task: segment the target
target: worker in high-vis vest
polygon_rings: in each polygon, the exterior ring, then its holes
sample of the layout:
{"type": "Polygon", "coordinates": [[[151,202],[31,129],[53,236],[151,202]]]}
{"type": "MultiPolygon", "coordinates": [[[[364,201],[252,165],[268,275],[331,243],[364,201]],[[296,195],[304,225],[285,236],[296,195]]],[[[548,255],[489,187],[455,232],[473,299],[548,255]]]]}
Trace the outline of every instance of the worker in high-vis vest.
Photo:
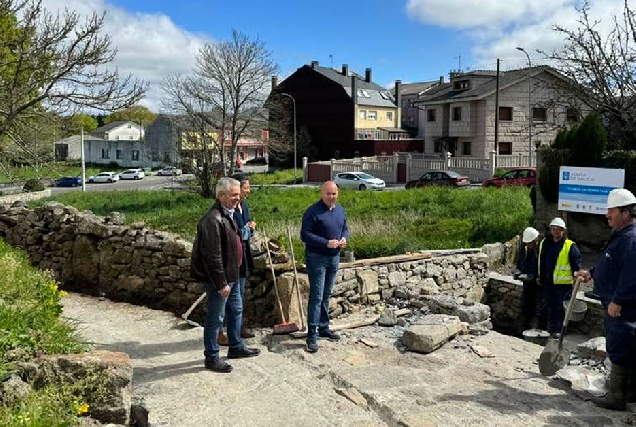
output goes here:
{"type": "Polygon", "coordinates": [[[562,328],[565,314],[563,303],[571,294],[575,272],[581,269],[581,254],[574,242],[565,236],[566,225],[563,219],[557,217],[550,222],[550,236],[545,237],[539,244],[539,283],[543,290],[547,312],[547,331],[556,336],[562,328]]]}
{"type": "Polygon", "coordinates": [[[522,240],[513,277],[523,283],[522,302],[521,331],[539,326],[539,321],[541,302],[541,289],[538,285],[538,270],[537,254],[539,235],[539,231],[532,227],[527,227],[522,234],[522,240]]]}
{"type": "Polygon", "coordinates": [[[636,197],[627,189],[615,189],[608,194],[606,219],[612,230],[610,238],[596,264],[590,271],[582,270],[575,274],[587,281],[594,278],[594,293],[599,295],[605,311],[604,322],[607,354],[611,362],[608,393],[604,398],[591,400],[598,406],[608,409],[624,411],[627,403],[636,402],[636,228],[633,221],[636,216],[636,197]]]}

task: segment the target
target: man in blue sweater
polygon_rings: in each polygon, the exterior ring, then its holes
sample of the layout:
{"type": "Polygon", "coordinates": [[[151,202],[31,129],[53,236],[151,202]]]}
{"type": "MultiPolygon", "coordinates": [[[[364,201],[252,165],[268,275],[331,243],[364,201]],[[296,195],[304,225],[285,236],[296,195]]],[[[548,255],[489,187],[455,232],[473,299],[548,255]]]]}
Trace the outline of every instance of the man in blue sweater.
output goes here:
{"type": "Polygon", "coordinates": [[[301,231],[301,238],[305,245],[305,258],[310,284],[310,292],[307,313],[308,332],[307,339],[307,351],[314,353],[318,351],[318,336],[332,340],[337,340],[341,337],[329,329],[329,302],[339,265],[340,249],[346,247],[349,234],[344,208],[337,204],[338,194],[338,186],[332,181],[328,181],[323,184],[321,191],[321,200],[310,206],[303,215],[301,231]]]}

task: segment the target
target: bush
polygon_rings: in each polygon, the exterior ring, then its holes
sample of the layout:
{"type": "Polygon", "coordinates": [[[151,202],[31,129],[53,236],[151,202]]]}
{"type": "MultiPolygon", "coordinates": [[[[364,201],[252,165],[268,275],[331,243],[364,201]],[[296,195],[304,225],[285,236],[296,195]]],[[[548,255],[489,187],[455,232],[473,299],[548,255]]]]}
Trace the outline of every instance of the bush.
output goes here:
{"type": "Polygon", "coordinates": [[[31,179],[27,180],[22,189],[26,192],[32,192],[43,191],[45,188],[44,184],[39,180],[37,179],[31,179]]]}
{"type": "Polygon", "coordinates": [[[636,193],[636,151],[619,150],[615,150],[604,153],[601,163],[601,167],[623,169],[625,170],[625,187],[631,191],[636,193]]]}
{"type": "Polygon", "coordinates": [[[549,147],[542,147],[541,155],[543,163],[539,170],[538,184],[542,195],[547,201],[554,203],[558,202],[559,184],[559,172],[560,166],[569,165],[570,155],[571,157],[570,150],[564,149],[562,150],[549,147]]]}
{"type": "Polygon", "coordinates": [[[607,145],[607,134],[604,127],[601,122],[599,114],[595,112],[591,112],[583,121],[579,127],[575,130],[570,131],[573,139],[570,146],[572,155],[570,163],[571,166],[592,167],[596,167],[600,165],[602,155],[607,145]]]}

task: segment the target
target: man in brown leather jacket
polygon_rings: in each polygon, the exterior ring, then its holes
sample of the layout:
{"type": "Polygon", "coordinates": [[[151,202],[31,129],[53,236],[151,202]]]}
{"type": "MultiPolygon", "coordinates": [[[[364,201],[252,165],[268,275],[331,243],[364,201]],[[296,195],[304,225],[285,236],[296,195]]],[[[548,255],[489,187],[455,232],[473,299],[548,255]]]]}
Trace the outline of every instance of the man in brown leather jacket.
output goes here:
{"type": "Polygon", "coordinates": [[[232,366],[221,360],[219,356],[218,334],[223,325],[224,317],[227,313],[228,336],[229,342],[228,359],[233,359],[258,356],[260,349],[245,347],[242,342],[241,335],[243,305],[238,283],[240,267],[243,257],[239,230],[233,218],[233,213],[240,199],[240,186],[237,180],[230,178],[221,178],[216,185],[216,202],[203,218],[199,221],[192,252],[191,274],[194,279],[201,281],[207,295],[207,312],[204,329],[205,367],[213,371],[227,373],[232,371],[232,366]]]}

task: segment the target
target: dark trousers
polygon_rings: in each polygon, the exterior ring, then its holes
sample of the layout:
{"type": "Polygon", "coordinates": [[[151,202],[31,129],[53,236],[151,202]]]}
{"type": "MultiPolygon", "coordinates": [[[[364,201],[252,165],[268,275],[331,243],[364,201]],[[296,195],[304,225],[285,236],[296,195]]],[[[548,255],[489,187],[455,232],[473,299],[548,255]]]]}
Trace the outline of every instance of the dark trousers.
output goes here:
{"type": "Polygon", "coordinates": [[[547,329],[549,333],[560,332],[562,328],[565,315],[565,311],[562,303],[571,295],[572,287],[571,285],[550,285],[545,288],[546,296],[547,320],[547,329]]]}
{"type": "Polygon", "coordinates": [[[632,368],[636,368],[636,307],[631,307],[623,306],[621,309],[621,315],[617,317],[612,317],[607,314],[607,309],[604,317],[604,321],[606,340],[606,351],[612,363],[618,365],[632,368]]]}
{"type": "Polygon", "coordinates": [[[529,329],[532,325],[533,319],[540,317],[543,296],[542,295],[542,289],[536,282],[536,280],[523,281],[522,302],[522,326],[523,330],[529,329]]]}

